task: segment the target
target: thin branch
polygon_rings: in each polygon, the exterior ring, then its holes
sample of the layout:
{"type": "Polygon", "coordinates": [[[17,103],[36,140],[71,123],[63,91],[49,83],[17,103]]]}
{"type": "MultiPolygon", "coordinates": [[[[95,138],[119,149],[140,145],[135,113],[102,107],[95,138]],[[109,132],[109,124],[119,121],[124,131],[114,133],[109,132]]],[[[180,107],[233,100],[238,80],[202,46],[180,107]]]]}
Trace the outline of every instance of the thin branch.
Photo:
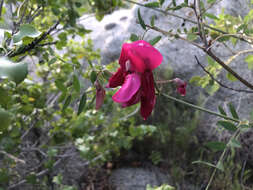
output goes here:
{"type": "Polygon", "coordinates": [[[214,39],[211,44],[207,49],[208,50],[212,48],[215,42],[224,37],[233,37],[238,39],[238,38],[242,40],[247,40],[247,42],[252,44],[253,42],[253,38],[251,37],[240,34],[221,34],[221,35],[214,39]],[[248,41],[249,40],[251,41],[248,41]]]}
{"type": "Polygon", "coordinates": [[[227,65],[228,65],[236,58],[242,54],[249,53],[253,52],[253,49],[246,49],[248,50],[244,50],[240,51],[234,55],[229,58],[225,63],[227,65]]]}
{"type": "Polygon", "coordinates": [[[218,83],[219,85],[230,90],[236,91],[239,92],[253,93],[253,91],[240,89],[235,89],[231,87],[229,87],[222,83],[218,80],[207,70],[205,68],[199,61],[196,55],[195,58],[198,64],[203,70],[205,72],[211,77],[211,79],[218,83]]]}
{"type": "Polygon", "coordinates": [[[54,41],[56,42],[50,42],[37,45],[39,46],[45,46],[50,45],[54,45],[58,42],[54,41]]]}
{"type": "MultiPolygon", "coordinates": [[[[133,4],[134,4],[147,8],[151,9],[158,12],[162,13],[167,16],[172,16],[183,20],[194,24],[197,24],[197,21],[194,21],[188,18],[180,16],[176,14],[172,13],[156,8],[151,7],[147,7],[143,4],[130,0],[122,0],[133,4]]],[[[218,32],[223,34],[227,34],[227,32],[221,30],[210,26],[206,24],[204,24],[204,26],[210,29],[218,32]]]]}
{"type": "Polygon", "coordinates": [[[193,41],[190,41],[183,37],[177,34],[175,34],[171,32],[165,31],[155,26],[151,26],[147,24],[146,23],[146,27],[147,27],[154,30],[159,32],[163,34],[163,35],[170,36],[186,41],[191,44],[203,50],[204,50],[206,49],[202,46],[201,46],[193,41]]]}
{"type": "Polygon", "coordinates": [[[17,14],[19,18],[19,14],[22,7],[25,6],[23,10],[22,14],[19,21],[16,25],[16,26],[20,26],[18,25],[22,24],[24,16],[25,16],[26,10],[28,6],[28,0],[26,0],[22,2],[18,9],[17,14]]]}
{"type": "Polygon", "coordinates": [[[29,44],[20,49],[16,50],[18,51],[10,52],[11,53],[7,56],[10,57],[14,57],[18,55],[20,55],[35,48],[39,43],[47,37],[47,35],[49,35],[52,31],[56,29],[60,22],[61,21],[57,21],[48,31],[43,33],[39,38],[36,38],[29,44]]]}
{"type": "Polygon", "coordinates": [[[19,162],[23,164],[27,163],[25,161],[18,158],[4,151],[0,151],[1,154],[3,154],[9,158],[15,161],[16,163],[19,162]]]}
{"type": "Polygon", "coordinates": [[[215,55],[213,53],[210,49],[208,50],[204,50],[206,53],[218,63],[227,71],[230,73],[242,83],[249,88],[253,90],[253,85],[243,78],[238,74],[231,68],[219,58],[215,55]]]}
{"type": "MultiPolygon", "coordinates": [[[[27,181],[25,178],[24,180],[22,180],[19,182],[10,186],[9,188],[8,186],[8,190],[14,189],[21,185],[25,184],[27,181]]],[[[37,179],[39,177],[41,177],[45,175],[52,170],[48,169],[46,169],[36,174],[37,179]]],[[[57,167],[63,160],[63,158],[62,158],[58,160],[54,163],[53,168],[57,167]]]]}
{"type": "MultiPolygon", "coordinates": [[[[159,12],[167,16],[172,16],[183,20],[184,21],[191,22],[189,23],[197,24],[197,21],[192,20],[186,17],[180,16],[176,14],[162,10],[157,8],[151,7],[146,7],[144,4],[136,2],[132,0],[122,0],[139,6],[140,6],[151,9],[155,11],[159,12]]],[[[222,34],[228,34],[228,33],[224,31],[217,28],[211,26],[207,24],[203,23],[203,26],[214,31],[218,32],[222,34]]],[[[237,39],[244,41],[248,43],[252,43],[253,42],[249,42],[249,41],[235,36],[235,38],[239,38],[237,39]]]]}
{"type": "Polygon", "coordinates": [[[212,115],[214,115],[222,118],[228,120],[233,121],[237,123],[240,123],[240,120],[235,119],[224,115],[218,113],[198,106],[187,102],[183,100],[179,99],[173,97],[163,93],[158,93],[161,95],[171,100],[184,104],[198,110],[208,113],[212,115]]]}
{"type": "MultiPolygon", "coordinates": [[[[196,4],[195,2],[195,4],[194,7],[195,12],[197,19],[199,32],[203,42],[204,43],[206,48],[208,47],[207,39],[205,33],[204,25],[203,20],[201,8],[200,4],[200,0],[197,0],[197,1],[197,6],[199,7],[196,7],[195,8],[196,4]],[[198,8],[199,12],[199,15],[197,12],[197,8],[198,8]]],[[[196,2],[196,1],[196,0],[194,1],[196,2]]]]}
{"type": "Polygon", "coordinates": [[[4,0],[1,0],[0,5],[0,19],[2,16],[2,10],[4,2],[4,0]]]}

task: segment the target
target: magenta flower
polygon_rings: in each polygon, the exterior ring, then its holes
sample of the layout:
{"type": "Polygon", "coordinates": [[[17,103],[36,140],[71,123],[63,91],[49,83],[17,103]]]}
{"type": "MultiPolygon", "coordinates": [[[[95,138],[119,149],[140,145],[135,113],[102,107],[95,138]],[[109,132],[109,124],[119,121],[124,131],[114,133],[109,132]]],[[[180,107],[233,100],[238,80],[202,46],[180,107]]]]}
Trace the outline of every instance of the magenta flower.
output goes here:
{"type": "Polygon", "coordinates": [[[181,96],[185,96],[186,94],[186,89],[187,83],[182,80],[178,78],[176,78],[172,80],[176,85],[177,87],[177,91],[180,95],[181,93],[181,96]]]}
{"type": "Polygon", "coordinates": [[[146,120],[151,113],[155,104],[156,97],[155,96],[155,91],[153,75],[152,71],[161,64],[163,58],[159,51],[157,50],[151,45],[145,41],[141,40],[131,43],[124,43],[122,49],[119,61],[120,67],[116,73],[109,79],[109,84],[106,86],[113,88],[118,86],[122,87],[114,94],[112,98],[115,102],[120,103],[123,107],[127,107],[137,103],[141,101],[141,116],[146,120]]]}

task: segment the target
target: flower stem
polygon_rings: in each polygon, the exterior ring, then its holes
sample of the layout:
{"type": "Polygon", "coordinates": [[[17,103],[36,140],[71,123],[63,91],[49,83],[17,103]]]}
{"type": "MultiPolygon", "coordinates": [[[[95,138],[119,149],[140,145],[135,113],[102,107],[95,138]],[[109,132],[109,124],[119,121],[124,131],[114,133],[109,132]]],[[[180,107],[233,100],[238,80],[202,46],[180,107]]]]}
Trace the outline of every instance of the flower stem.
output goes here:
{"type": "Polygon", "coordinates": [[[218,113],[207,109],[203,108],[187,102],[173,97],[165,94],[163,93],[161,93],[159,94],[171,100],[184,104],[193,108],[207,113],[223,118],[227,120],[230,120],[235,122],[240,123],[240,120],[229,117],[218,113]]]}

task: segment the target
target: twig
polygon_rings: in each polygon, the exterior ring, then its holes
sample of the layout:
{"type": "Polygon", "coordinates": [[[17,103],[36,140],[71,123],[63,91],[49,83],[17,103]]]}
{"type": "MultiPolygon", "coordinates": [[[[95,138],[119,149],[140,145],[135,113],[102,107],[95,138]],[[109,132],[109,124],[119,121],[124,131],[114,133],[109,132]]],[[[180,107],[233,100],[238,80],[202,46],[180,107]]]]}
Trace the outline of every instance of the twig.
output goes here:
{"type": "Polygon", "coordinates": [[[19,21],[16,25],[16,26],[20,26],[18,25],[22,24],[24,16],[25,16],[25,13],[28,5],[28,1],[26,0],[24,1],[23,1],[19,7],[17,13],[18,18],[19,16],[20,11],[24,4],[25,6],[25,7],[23,11],[19,21]]]}
{"type": "Polygon", "coordinates": [[[50,45],[54,45],[58,42],[54,41],[56,42],[50,42],[37,45],[39,46],[45,46],[50,45]]]}
{"type": "Polygon", "coordinates": [[[213,76],[210,72],[206,70],[204,66],[200,63],[196,55],[195,58],[198,64],[203,70],[205,72],[211,77],[211,79],[218,83],[219,85],[230,90],[236,91],[239,92],[253,93],[253,91],[240,89],[235,89],[231,87],[229,87],[222,83],[213,76]]]}
{"type": "Polygon", "coordinates": [[[232,141],[234,139],[239,136],[240,136],[241,131],[240,126],[241,123],[238,123],[236,127],[237,127],[237,129],[229,140],[227,144],[226,143],[226,147],[223,151],[217,163],[215,169],[214,167],[214,171],[213,171],[208,183],[205,189],[206,190],[208,190],[215,176],[217,170],[218,164],[219,164],[223,161],[225,154],[227,151],[228,150],[230,149],[229,145],[232,141]]]}
{"type": "Polygon", "coordinates": [[[201,8],[200,5],[200,0],[197,0],[197,2],[196,4],[196,0],[194,0],[194,9],[193,7],[196,17],[197,17],[197,21],[198,25],[199,34],[202,40],[205,45],[206,49],[208,46],[208,45],[205,33],[203,21],[201,8]],[[198,7],[199,12],[199,14],[197,13],[197,9],[198,7]],[[199,6],[197,7],[195,6],[199,6]]]}
{"type": "Polygon", "coordinates": [[[231,63],[234,59],[242,54],[253,52],[253,49],[246,49],[248,50],[244,50],[240,51],[234,55],[229,58],[225,63],[226,65],[227,63],[227,65],[231,63]]]}
{"type": "MultiPolygon", "coordinates": [[[[9,188],[8,186],[8,190],[14,189],[19,186],[27,182],[27,180],[25,179],[23,180],[22,180],[19,182],[10,186],[9,188]]],[[[39,177],[41,177],[45,175],[52,170],[48,169],[46,169],[36,174],[37,179],[39,177]]],[[[53,168],[57,167],[63,160],[63,158],[62,158],[58,160],[54,163],[53,168]]]]}
{"type": "MultiPolygon", "coordinates": [[[[168,16],[172,16],[183,20],[194,24],[197,24],[197,21],[194,21],[185,17],[180,16],[176,14],[172,13],[159,9],[151,7],[147,7],[143,4],[130,0],[124,0],[124,1],[134,4],[147,8],[151,9],[158,12],[162,13],[167,16],[168,14],[168,16]]],[[[227,32],[221,30],[210,26],[206,24],[204,24],[204,26],[210,29],[218,32],[223,34],[227,34],[227,32]]]]}
{"type": "Polygon", "coordinates": [[[4,151],[0,151],[0,153],[1,153],[5,155],[16,162],[19,162],[23,164],[27,164],[26,163],[25,161],[18,158],[4,151]]]}
{"type": "Polygon", "coordinates": [[[1,0],[0,5],[0,19],[2,16],[2,11],[4,0],[1,0]]]}
{"type": "Polygon", "coordinates": [[[154,30],[159,32],[167,36],[172,36],[179,39],[186,41],[189,43],[190,43],[195,46],[203,50],[206,49],[202,46],[201,46],[198,44],[192,41],[190,41],[183,37],[177,34],[173,34],[175,33],[165,31],[155,26],[151,26],[147,24],[146,23],[146,27],[147,27],[154,30]]]}
{"type": "Polygon", "coordinates": [[[7,56],[10,57],[14,57],[18,55],[20,55],[26,52],[31,50],[36,47],[39,43],[47,37],[47,35],[49,35],[52,31],[56,29],[60,22],[61,21],[57,21],[48,31],[43,33],[39,38],[36,38],[29,44],[20,49],[16,50],[18,51],[10,52],[11,53],[7,56]]]}
{"type": "Polygon", "coordinates": [[[242,83],[249,88],[253,90],[253,85],[243,78],[238,74],[231,68],[225,63],[215,55],[213,53],[210,49],[208,50],[204,50],[206,53],[218,63],[226,70],[230,73],[242,83]]]}
{"type": "Polygon", "coordinates": [[[212,48],[215,42],[224,37],[231,37],[247,40],[251,40],[251,42],[248,41],[248,43],[253,43],[253,38],[251,37],[240,34],[221,34],[221,35],[214,39],[211,44],[207,49],[208,50],[212,48]]]}

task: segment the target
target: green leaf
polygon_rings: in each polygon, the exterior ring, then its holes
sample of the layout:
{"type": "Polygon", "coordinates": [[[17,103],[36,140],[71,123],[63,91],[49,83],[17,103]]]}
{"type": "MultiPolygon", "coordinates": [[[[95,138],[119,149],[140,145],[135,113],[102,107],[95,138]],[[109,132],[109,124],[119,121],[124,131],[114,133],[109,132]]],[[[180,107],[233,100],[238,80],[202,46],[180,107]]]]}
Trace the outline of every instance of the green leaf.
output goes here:
{"type": "Polygon", "coordinates": [[[166,1],[164,0],[159,0],[160,5],[164,5],[162,4],[166,1]]]}
{"type": "Polygon", "coordinates": [[[140,11],[140,9],[138,9],[138,19],[141,26],[144,30],[146,30],[146,26],[144,21],[143,21],[140,11]]]}
{"type": "Polygon", "coordinates": [[[29,37],[33,38],[37,37],[42,33],[38,31],[34,28],[35,27],[29,24],[24,24],[20,26],[19,31],[18,33],[13,36],[13,42],[16,43],[20,41],[25,37],[29,37]]]}
{"type": "Polygon", "coordinates": [[[0,132],[2,132],[6,130],[9,126],[11,122],[12,114],[4,109],[2,108],[0,108],[0,119],[1,123],[0,128],[0,132]]]}
{"type": "Polygon", "coordinates": [[[184,0],[184,3],[188,5],[188,0],[184,0]]]}
{"type": "Polygon", "coordinates": [[[75,91],[79,93],[80,91],[80,83],[78,77],[75,75],[73,75],[73,84],[75,90],[77,90],[75,91]]]}
{"type": "Polygon", "coordinates": [[[176,0],[172,0],[173,6],[178,6],[176,4],[176,0]]]}
{"type": "Polygon", "coordinates": [[[63,82],[59,80],[56,80],[55,83],[56,87],[63,92],[66,92],[67,88],[66,90],[66,87],[65,87],[63,82]]]}
{"type": "Polygon", "coordinates": [[[231,114],[233,118],[238,119],[239,119],[239,117],[237,113],[235,108],[232,103],[228,103],[229,109],[231,114]]]}
{"type": "Polygon", "coordinates": [[[221,105],[219,107],[218,105],[219,112],[223,115],[227,116],[226,112],[225,111],[221,105]]]}
{"type": "Polygon", "coordinates": [[[215,151],[220,151],[225,149],[226,148],[226,144],[222,142],[214,141],[212,142],[208,142],[206,145],[207,147],[215,151]]]}
{"type": "Polygon", "coordinates": [[[228,80],[229,78],[230,81],[234,81],[233,82],[238,80],[235,76],[234,78],[234,74],[233,76],[229,71],[226,76],[228,80]]]}
{"type": "Polygon", "coordinates": [[[28,67],[27,63],[23,63],[19,62],[20,63],[14,63],[9,60],[5,58],[1,57],[0,60],[0,78],[8,78],[8,79],[13,81],[18,84],[19,83],[23,81],[26,77],[28,73],[28,67]]]}
{"type": "Polygon", "coordinates": [[[210,13],[206,13],[203,15],[211,19],[218,20],[220,19],[216,16],[210,13]]]}
{"type": "Polygon", "coordinates": [[[187,40],[192,41],[196,40],[198,36],[195,34],[191,33],[187,33],[187,40]]]}
{"type": "Polygon", "coordinates": [[[37,183],[37,176],[33,173],[29,175],[26,177],[26,179],[29,184],[33,184],[33,185],[37,183]]]}
{"type": "Polygon", "coordinates": [[[70,105],[72,98],[72,97],[70,94],[65,101],[63,106],[62,111],[63,111],[70,105]]]}
{"type": "Polygon", "coordinates": [[[151,18],[150,25],[153,27],[155,23],[155,18],[156,18],[154,14],[151,18]]]}
{"type": "Polygon", "coordinates": [[[130,39],[132,42],[139,40],[139,37],[135,34],[131,34],[130,39]]]}
{"type": "Polygon", "coordinates": [[[197,161],[192,162],[192,164],[202,164],[207,165],[207,166],[216,168],[222,171],[224,170],[222,166],[221,165],[221,164],[218,165],[217,163],[217,166],[211,163],[204,161],[199,160],[197,161]]]}
{"type": "Polygon", "coordinates": [[[158,8],[159,7],[159,3],[157,2],[152,2],[144,4],[145,7],[158,8]]]}
{"type": "Polygon", "coordinates": [[[97,78],[97,74],[93,69],[90,75],[90,80],[93,84],[96,80],[97,78]]]}
{"type": "Polygon", "coordinates": [[[253,55],[249,55],[245,58],[245,62],[249,63],[248,64],[248,68],[252,70],[253,70],[253,55]]]}
{"type": "Polygon", "coordinates": [[[241,148],[241,145],[239,141],[235,139],[232,139],[229,143],[228,145],[233,148],[241,148]]]}
{"type": "Polygon", "coordinates": [[[234,132],[238,129],[237,128],[234,124],[229,121],[227,121],[223,120],[225,121],[219,121],[218,120],[217,125],[221,126],[227,130],[230,131],[234,132]]]}
{"type": "Polygon", "coordinates": [[[216,0],[207,0],[207,3],[212,4],[216,2],[216,0]]]}
{"type": "Polygon", "coordinates": [[[153,46],[157,43],[159,42],[162,37],[160,36],[156,36],[156,37],[150,40],[149,43],[153,46]]]}
{"type": "Polygon", "coordinates": [[[55,57],[51,59],[48,63],[49,66],[53,64],[57,61],[57,58],[55,57]]]}
{"type": "Polygon", "coordinates": [[[83,110],[86,104],[87,97],[86,93],[84,93],[81,98],[78,109],[78,111],[77,115],[79,115],[83,110]]]}

